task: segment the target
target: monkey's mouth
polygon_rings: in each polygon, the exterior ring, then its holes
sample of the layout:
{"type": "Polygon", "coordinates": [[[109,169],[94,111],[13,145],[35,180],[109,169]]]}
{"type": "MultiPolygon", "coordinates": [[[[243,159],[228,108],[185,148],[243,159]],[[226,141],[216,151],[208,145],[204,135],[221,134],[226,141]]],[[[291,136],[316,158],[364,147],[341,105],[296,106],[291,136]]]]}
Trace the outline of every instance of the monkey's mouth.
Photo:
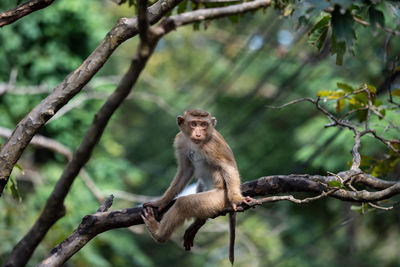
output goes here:
{"type": "Polygon", "coordinates": [[[198,144],[202,142],[202,140],[200,139],[195,139],[193,138],[191,139],[193,143],[198,144]]]}

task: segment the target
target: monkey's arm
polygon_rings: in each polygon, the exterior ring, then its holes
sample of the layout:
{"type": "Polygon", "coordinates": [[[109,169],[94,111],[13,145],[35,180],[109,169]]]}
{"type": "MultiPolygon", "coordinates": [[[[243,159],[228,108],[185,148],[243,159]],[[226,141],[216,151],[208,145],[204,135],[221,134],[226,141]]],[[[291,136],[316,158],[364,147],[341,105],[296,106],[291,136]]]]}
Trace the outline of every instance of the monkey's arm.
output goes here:
{"type": "Polygon", "coordinates": [[[170,185],[161,198],[157,199],[152,205],[153,206],[159,207],[160,210],[164,208],[170,202],[182,191],[192,178],[194,169],[189,159],[184,155],[178,151],[177,152],[178,170],[173,180],[170,185]]]}
{"type": "Polygon", "coordinates": [[[235,209],[236,205],[242,203],[244,198],[241,193],[240,190],[240,180],[239,173],[236,167],[231,165],[227,163],[221,165],[221,173],[226,187],[228,199],[235,209]]]}

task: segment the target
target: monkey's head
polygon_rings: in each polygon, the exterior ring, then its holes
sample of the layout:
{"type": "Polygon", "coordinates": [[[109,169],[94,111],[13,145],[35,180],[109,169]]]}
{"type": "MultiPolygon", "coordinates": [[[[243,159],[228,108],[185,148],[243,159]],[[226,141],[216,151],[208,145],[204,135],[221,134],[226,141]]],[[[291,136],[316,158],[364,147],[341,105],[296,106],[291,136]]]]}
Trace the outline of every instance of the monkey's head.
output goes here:
{"type": "Polygon", "coordinates": [[[213,131],[216,123],[216,119],[207,112],[202,110],[194,109],[193,110],[185,111],[183,116],[177,116],[177,121],[182,133],[187,137],[190,138],[193,143],[198,144],[207,142],[212,136],[213,131]]]}

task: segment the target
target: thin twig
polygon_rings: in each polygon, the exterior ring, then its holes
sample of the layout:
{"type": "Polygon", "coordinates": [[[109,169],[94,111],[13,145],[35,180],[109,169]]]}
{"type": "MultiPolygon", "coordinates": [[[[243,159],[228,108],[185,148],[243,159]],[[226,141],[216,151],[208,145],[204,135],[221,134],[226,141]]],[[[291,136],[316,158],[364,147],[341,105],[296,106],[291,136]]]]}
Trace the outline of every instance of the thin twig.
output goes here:
{"type": "MultiPolygon", "coordinates": [[[[393,35],[399,36],[400,34],[400,32],[389,28],[383,27],[380,25],[378,24],[374,25],[378,28],[383,30],[393,35]]],[[[353,20],[361,25],[366,26],[371,26],[371,24],[369,22],[362,20],[355,16],[353,16],[353,20]]]]}
{"type": "Polygon", "coordinates": [[[368,202],[368,206],[369,204],[370,206],[375,208],[378,209],[387,211],[393,209],[393,206],[385,207],[380,206],[375,204],[371,202],[368,202]]]}
{"type": "Polygon", "coordinates": [[[97,212],[107,212],[112,205],[113,203],[114,196],[112,195],[110,195],[101,205],[98,209],[97,212]]]}

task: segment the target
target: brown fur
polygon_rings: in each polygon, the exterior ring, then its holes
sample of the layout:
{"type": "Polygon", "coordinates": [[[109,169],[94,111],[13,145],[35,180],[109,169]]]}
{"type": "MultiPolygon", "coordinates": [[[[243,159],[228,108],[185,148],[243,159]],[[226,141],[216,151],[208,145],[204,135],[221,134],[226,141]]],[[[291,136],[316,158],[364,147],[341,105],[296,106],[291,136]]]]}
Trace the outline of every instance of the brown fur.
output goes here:
{"type": "Polygon", "coordinates": [[[236,206],[244,201],[249,201],[248,197],[244,198],[241,194],[240,189],[240,179],[239,174],[234,156],[230,148],[220,133],[214,129],[215,119],[211,117],[209,113],[205,111],[195,109],[184,112],[184,116],[178,116],[178,124],[181,130],[176,136],[174,143],[175,152],[178,164],[178,171],[173,181],[161,198],[152,203],[144,203],[144,213],[142,217],[149,231],[155,240],[159,242],[165,242],[171,235],[175,228],[182,224],[187,218],[197,218],[196,229],[192,231],[191,240],[185,240],[185,249],[191,248],[198,225],[204,224],[204,220],[218,214],[226,207],[233,207],[236,211],[236,206]],[[193,176],[198,176],[199,182],[197,194],[185,196],[178,198],[175,203],[164,215],[161,221],[157,222],[154,217],[153,211],[149,206],[157,207],[161,210],[180,193],[189,182],[193,176]],[[207,122],[207,128],[197,126],[203,122],[207,122]],[[193,120],[196,126],[193,126],[193,120]]]}

